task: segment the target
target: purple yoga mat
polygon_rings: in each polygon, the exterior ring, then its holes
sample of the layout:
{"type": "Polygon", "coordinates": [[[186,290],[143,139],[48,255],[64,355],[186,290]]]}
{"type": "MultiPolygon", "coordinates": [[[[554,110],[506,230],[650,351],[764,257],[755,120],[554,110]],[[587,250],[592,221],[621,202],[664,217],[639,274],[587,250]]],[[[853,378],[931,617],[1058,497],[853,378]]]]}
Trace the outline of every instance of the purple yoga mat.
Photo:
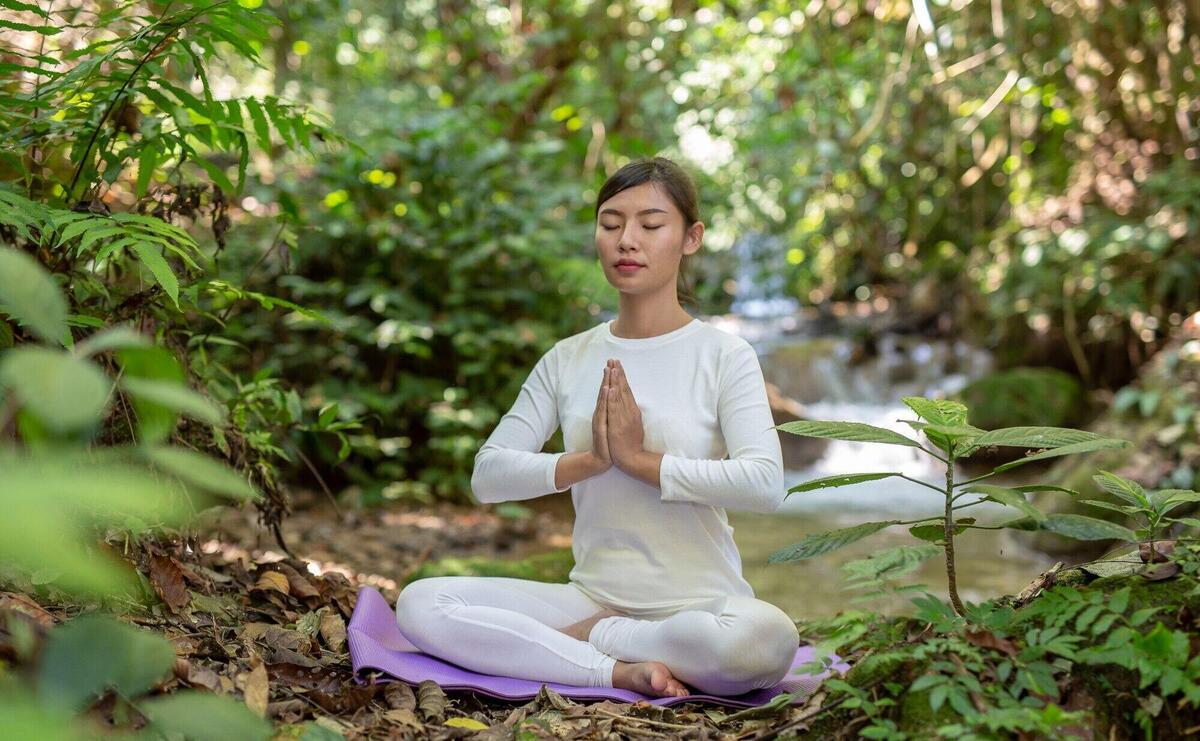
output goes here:
{"type": "MultiPolygon", "coordinates": [[[[537,696],[543,684],[563,696],[581,700],[647,701],[656,705],[703,701],[738,707],[753,707],[762,705],[781,693],[788,692],[798,695],[794,702],[802,702],[830,674],[790,674],[774,687],[732,696],[694,694],[683,697],[654,697],[619,688],[585,687],[476,673],[422,652],[402,635],[396,623],[394,611],[380,592],[372,587],[362,587],[348,629],[348,641],[355,680],[364,685],[367,671],[376,670],[413,685],[430,679],[446,690],[469,690],[506,700],[530,699],[537,696]]],[[[812,646],[799,646],[792,665],[793,669],[814,659],[812,646]]],[[[833,668],[843,673],[850,667],[835,656],[833,668]]],[[[386,676],[379,681],[391,681],[386,676]]]]}

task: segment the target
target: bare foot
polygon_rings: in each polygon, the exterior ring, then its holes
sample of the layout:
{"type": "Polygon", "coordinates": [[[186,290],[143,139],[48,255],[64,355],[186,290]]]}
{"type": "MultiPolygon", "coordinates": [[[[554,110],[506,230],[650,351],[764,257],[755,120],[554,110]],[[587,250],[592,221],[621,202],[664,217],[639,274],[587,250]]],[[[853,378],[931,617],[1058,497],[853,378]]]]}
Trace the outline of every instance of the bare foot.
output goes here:
{"type": "Polygon", "coordinates": [[[645,695],[656,696],[687,696],[691,693],[682,683],[673,676],[665,664],[653,661],[630,663],[618,661],[614,667],[612,676],[614,687],[631,690],[645,695]]]}
{"type": "Polygon", "coordinates": [[[609,617],[622,615],[616,610],[606,609],[588,618],[561,629],[560,631],[578,640],[586,642],[588,641],[592,627],[600,620],[609,617]]]}

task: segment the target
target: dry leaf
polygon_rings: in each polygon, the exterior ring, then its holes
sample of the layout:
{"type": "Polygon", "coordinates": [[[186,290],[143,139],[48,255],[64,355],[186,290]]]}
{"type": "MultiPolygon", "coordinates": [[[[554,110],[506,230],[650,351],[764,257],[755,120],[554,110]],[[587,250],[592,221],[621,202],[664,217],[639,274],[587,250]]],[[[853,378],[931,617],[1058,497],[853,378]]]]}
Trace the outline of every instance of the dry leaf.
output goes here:
{"type": "Polygon", "coordinates": [[[260,574],[253,589],[257,590],[266,591],[273,590],[289,596],[290,590],[289,582],[286,576],[276,571],[267,570],[260,574]]]}
{"type": "Polygon", "coordinates": [[[175,560],[167,556],[152,555],[150,559],[150,569],[149,578],[157,594],[172,612],[177,612],[186,607],[189,601],[189,595],[184,582],[184,575],[175,560]]]}
{"type": "Polygon", "coordinates": [[[443,690],[433,680],[422,680],[419,685],[417,694],[419,710],[426,720],[439,720],[444,716],[447,699],[443,690]]]}
{"type": "Polygon", "coordinates": [[[411,711],[416,709],[416,697],[411,687],[403,681],[393,681],[385,684],[384,694],[386,703],[390,708],[397,709],[406,709],[411,711]]]}
{"type": "Polygon", "coordinates": [[[264,663],[258,663],[247,677],[244,694],[246,704],[249,709],[261,717],[265,717],[269,700],[270,689],[267,669],[264,663]]]}
{"type": "Polygon", "coordinates": [[[321,619],[319,632],[329,649],[336,652],[340,652],[344,649],[347,639],[347,629],[343,618],[338,614],[331,612],[326,612],[321,619]]]}
{"type": "Polygon", "coordinates": [[[279,563],[275,566],[286,579],[289,585],[291,594],[302,599],[312,598],[321,599],[320,592],[300,573],[295,569],[288,565],[283,563],[279,563]]]}
{"type": "Polygon", "coordinates": [[[31,599],[21,594],[9,592],[0,593],[0,610],[11,609],[26,615],[43,627],[50,627],[54,625],[55,621],[52,615],[31,599]]]}
{"type": "Polygon", "coordinates": [[[382,715],[383,718],[391,722],[396,723],[414,730],[422,730],[424,726],[421,721],[417,718],[412,709],[403,708],[385,711],[382,715]]]}

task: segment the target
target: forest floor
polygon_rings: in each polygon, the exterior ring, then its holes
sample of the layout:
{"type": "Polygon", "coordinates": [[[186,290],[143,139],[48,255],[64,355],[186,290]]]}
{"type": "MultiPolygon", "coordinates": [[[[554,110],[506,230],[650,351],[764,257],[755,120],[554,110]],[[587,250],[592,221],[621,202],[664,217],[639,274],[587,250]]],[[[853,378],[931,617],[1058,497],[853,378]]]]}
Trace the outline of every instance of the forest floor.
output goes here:
{"type": "MultiPolygon", "coordinates": [[[[275,723],[276,739],[373,738],[578,739],[660,738],[725,739],[777,738],[785,729],[802,730],[804,719],[820,708],[821,692],[808,704],[738,711],[703,703],[682,703],[666,708],[645,703],[592,702],[579,704],[546,688],[530,702],[504,701],[466,691],[445,692],[431,681],[414,688],[401,682],[355,683],[346,643],[346,628],[361,586],[375,586],[393,603],[405,581],[421,567],[449,557],[513,560],[569,546],[572,520],[568,501],[527,502],[531,516],[514,520],[477,506],[401,504],[365,509],[338,508],[323,496],[303,496],[280,528],[291,555],[285,554],[268,530],[257,524],[255,510],[226,508],[205,527],[188,538],[145,543],[134,563],[159,601],[147,609],[134,611],[125,619],[165,636],[176,646],[175,674],[157,685],[159,693],[192,687],[230,695],[275,723]]],[[[15,613],[44,638],[48,629],[80,612],[77,606],[38,600],[25,593],[0,591],[0,617],[15,613]]],[[[98,725],[111,728],[119,704],[111,693],[90,706],[86,716],[98,725]]],[[[0,659],[16,655],[0,630],[0,659]]]]}

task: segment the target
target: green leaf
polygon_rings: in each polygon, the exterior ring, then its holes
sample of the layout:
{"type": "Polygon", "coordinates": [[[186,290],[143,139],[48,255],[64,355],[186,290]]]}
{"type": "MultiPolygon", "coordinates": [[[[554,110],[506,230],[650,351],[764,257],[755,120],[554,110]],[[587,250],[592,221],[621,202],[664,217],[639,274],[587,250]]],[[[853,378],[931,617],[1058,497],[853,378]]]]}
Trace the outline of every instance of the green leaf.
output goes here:
{"type": "Polygon", "coordinates": [[[1045,515],[1027,500],[1023,492],[1005,487],[990,485],[978,484],[964,490],[968,492],[985,494],[987,499],[1019,510],[1026,515],[1038,521],[1044,520],[1045,515]]]}
{"type": "Polygon", "coordinates": [[[932,424],[936,425],[957,426],[966,424],[968,411],[967,407],[962,403],[950,400],[932,400],[921,397],[903,397],[902,401],[920,417],[932,424]]]}
{"type": "Polygon", "coordinates": [[[1137,483],[1103,470],[1092,477],[1096,484],[1105,491],[1131,504],[1149,508],[1151,502],[1146,498],[1144,489],[1137,483]]]}
{"type": "Polygon", "coordinates": [[[136,242],[130,246],[139,259],[151,272],[178,309],[178,298],[179,286],[177,278],[166,261],[160,253],[157,248],[145,242],[136,242]]]}
{"type": "Polygon", "coordinates": [[[44,340],[61,345],[68,334],[66,321],[67,305],[62,293],[48,271],[32,257],[15,249],[0,249],[0,308],[44,340]]]}
{"type": "MultiPolygon", "coordinates": [[[[910,534],[922,540],[933,543],[943,543],[945,539],[945,517],[931,519],[924,523],[917,523],[909,528],[910,534]]],[[[974,517],[962,517],[955,519],[954,530],[954,535],[959,535],[965,531],[969,525],[973,525],[976,521],[974,517]]]]}
{"type": "Polygon", "coordinates": [[[918,442],[892,431],[861,423],[849,422],[814,421],[793,421],[778,426],[775,428],[795,435],[862,442],[873,442],[921,448],[918,442]]]}
{"type": "Polygon", "coordinates": [[[257,500],[262,497],[243,476],[208,456],[178,447],[154,447],[147,449],[146,454],[151,461],[166,471],[177,476],[185,482],[204,490],[213,492],[240,500],[257,500]]]}
{"type": "Polygon", "coordinates": [[[1200,493],[1192,490],[1178,489],[1163,489],[1150,493],[1149,498],[1152,505],[1160,515],[1165,514],[1179,506],[1187,503],[1200,501],[1200,493]]]}
{"type": "Polygon", "coordinates": [[[788,494],[797,493],[826,488],[832,488],[902,475],[894,472],[883,472],[879,473],[867,473],[836,475],[813,480],[796,485],[788,490],[788,494]]]}
{"type": "Polygon", "coordinates": [[[37,346],[23,346],[5,352],[0,362],[0,386],[14,390],[24,407],[49,429],[59,432],[70,432],[93,426],[98,423],[108,398],[111,382],[95,365],[63,351],[57,351],[37,346]]]}
{"type": "MultiPolygon", "coordinates": [[[[1020,458],[995,467],[994,472],[999,473],[1034,461],[1074,454],[1091,452],[1103,449],[1112,449],[1128,447],[1130,443],[1124,440],[1110,439],[1102,439],[1067,445],[1020,458]]],[[[972,448],[979,447],[977,439],[972,448]]]]}
{"type": "Polygon", "coordinates": [[[152,380],[133,377],[124,377],[121,381],[121,387],[135,397],[161,405],[207,423],[215,425],[224,422],[225,410],[184,385],[176,382],[152,380]]]}
{"type": "Polygon", "coordinates": [[[1006,446],[1036,448],[1056,448],[1074,444],[1106,439],[1102,436],[1094,433],[1068,428],[1048,427],[1013,427],[988,431],[975,440],[974,447],[997,446],[1006,446]]]}
{"type": "Polygon", "coordinates": [[[1136,535],[1129,529],[1120,525],[1103,520],[1074,514],[1053,514],[1046,517],[1042,522],[1042,529],[1075,539],[1082,540],[1107,540],[1114,539],[1137,543],[1136,535]]]}
{"type": "Polygon", "coordinates": [[[895,520],[890,521],[871,522],[833,531],[808,535],[799,542],[771,554],[768,559],[769,564],[811,558],[845,546],[899,522],[895,520]]]}
{"type": "Polygon", "coordinates": [[[96,696],[110,687],[126,698],[133,698],[149,689],[172,670],[175,657],[174,648],[166,639],[148,631],[135,628],[105,616],[92,614],[80,617],[56,628],[50,634],[38,670],[38,694],[47,705],[60,705],[73,712],[80,709],[96,696]]]}
{"type": "Polygon", "coordinates": [[[147,347],[151,344],[149,339],[128,326],[115,326],[100,332],[97,332],[75,346],[74,353],[80,357],[87,357],[111,350],[135,347],[147,347]]]}
{"type": "Polygon", "coordinates": [[[193,691],[169,694],[138,702],[138,709],[160,733],[177,734],[191,741],[227,741],[232,738],[248,741],[264,741],[272,736],[272,728],[270,722],[255,715],[244,704],[223,696],[193,691]]]}

